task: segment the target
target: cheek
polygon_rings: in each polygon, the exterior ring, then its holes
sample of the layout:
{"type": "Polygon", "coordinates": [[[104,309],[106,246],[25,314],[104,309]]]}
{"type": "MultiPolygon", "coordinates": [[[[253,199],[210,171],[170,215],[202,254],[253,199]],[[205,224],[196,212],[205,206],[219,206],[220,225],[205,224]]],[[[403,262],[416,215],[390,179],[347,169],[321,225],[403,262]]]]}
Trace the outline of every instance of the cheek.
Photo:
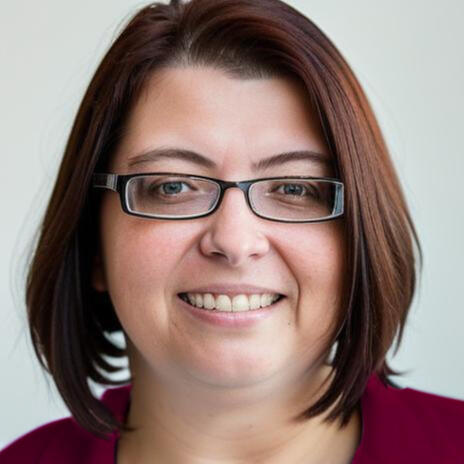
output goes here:
{"type": "Polygon", "coordinates": [[[134,218],[126,215],[107,223],[103,229],[104,243],[104,258],[108,289],[116,305],[123,302],[127,305],[141,302],[143,298],[163,298],[163,292],[168,288],[170,278],[183,254],[186,234],[181,233],[183,228],[175,228],[170,224],[134,218]]]}
{"type": "Polygon", "coordinates": [[[345,274],[345,242],[338,226],[327,223],[325,224],[312,224],[310,229],[296,241],[291,241],[299,246],[288,246],[287,260],[298,283],[298,298],[295,324],[301,328],[302,337],[311,338],[313,342],[318,339],[322,341],[330,336],[335,327],[341,308],[343,285],[345,274]]]}
{"type": "Polygon", "coordinates": [[[109,224],[105,231],[105,265],[107,280],[107,288],[117,315],[129,339],[133,340],[140,351],[165,353],[165,339],[162,335],[176,330],[169,318],[167,303],[172,294],[173,277],[183,256],[188,235],[184,229],[176,231],[172,224],[141,220],[127,216],[109,224]]]}
{"type": "Polygon", "coordinates": [[[311,293],[322,296],[336,296],[345,274],[345,241],[339,226],[329,223],[309,224],[310,228],[303,228],[300,234],[287,234],[290,239],[285,240],[285,249],[282,247],[282,254],[286,256],[286,261],[290,267],[290,271],[295,275],[299,286],[300,293],[311,293]]]}

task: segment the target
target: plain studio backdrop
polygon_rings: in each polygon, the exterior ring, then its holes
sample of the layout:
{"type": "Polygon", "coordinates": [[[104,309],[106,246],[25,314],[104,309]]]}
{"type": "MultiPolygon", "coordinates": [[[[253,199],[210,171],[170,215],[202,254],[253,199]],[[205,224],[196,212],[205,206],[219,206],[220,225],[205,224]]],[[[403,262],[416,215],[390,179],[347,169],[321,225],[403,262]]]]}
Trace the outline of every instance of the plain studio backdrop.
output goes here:
{"type": "MultiPolygon", "coordinates": [[[[290,0],[291,4],[312,19],[334,41],[359,78],[374,108],[393,156],[424,251],[424,267],[399,353],[389,356],[393,368],[407,371],[403,377],[394,377],[399,384],[464,400],[463,336],[464,316],[463,290],[464,228],[464,160],[462,139],[464,98],[464,28],[464,3],[460,0],[427,1],[379,0],[290,0]]],[[[74,116],[84,92],[101,58],[127,19],[147,2],[124,0],[82,0],[78,2],[17,0],[3,3],[0,21],[1,95],[0,115],[1,191],[0,335],[1,397],[0,446],[40,424],[69,414],[50,379],[42,372],[34,355],[27,331],[23,289],[25,253],[48,200],[74,116]]],[[[103,388],[94,387],[98,395],[103,388]]]]}

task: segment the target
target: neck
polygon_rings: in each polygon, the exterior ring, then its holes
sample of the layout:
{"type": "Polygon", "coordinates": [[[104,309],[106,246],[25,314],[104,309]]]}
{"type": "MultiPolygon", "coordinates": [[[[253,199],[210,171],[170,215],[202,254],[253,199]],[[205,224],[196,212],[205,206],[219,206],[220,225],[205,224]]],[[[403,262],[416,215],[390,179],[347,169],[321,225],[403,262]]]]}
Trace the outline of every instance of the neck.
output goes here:
{"type": "Polygon", "coordinates": [[[234,388],[220,388],[177,378],[175,382],[154,376],[148,369],[141,369],[140,363],[133,376],[134,380],[131,393],[131,402],[127,423],[138,430],[121,435],[118,447],[118,464],[133,462],[141,463],[186,464],[215,464],[260,463],[275,464],[328,462],[327,458],[330,454],[330,462],[343,464],[350,461],[359,440],[360,419],[357,415],[344,429],[340,429],[338,422],[328,424],[322,421],[326,414],[301,422],[295,422],[294,416],[305,409],[324,393],[329,383],[330,366],[322,366],[306,374],[305,378],[287,378],[285,382],[273,380],[258,385],[238,386],[234,388]],[[336,441],[340,446],[334,447],[336,441]]]}

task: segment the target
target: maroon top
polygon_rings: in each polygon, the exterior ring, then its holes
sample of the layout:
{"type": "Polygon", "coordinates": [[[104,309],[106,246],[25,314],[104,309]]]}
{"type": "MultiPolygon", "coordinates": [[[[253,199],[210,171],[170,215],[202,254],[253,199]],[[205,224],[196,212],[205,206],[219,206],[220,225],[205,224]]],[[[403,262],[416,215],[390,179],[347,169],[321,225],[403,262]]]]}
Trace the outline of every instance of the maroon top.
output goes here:
{"type": "MultiPolygon", "coordinates": [[[[376,375],[372,375],[361,400],[363,432],[361,440],[351,464],[407,464],[455,464],[464,463],[464,401],[444,397],[408,388],[400,389],[384,386],[376,375]]],[[[39,427],[20,437],[0,452],[0,464],[20,464],[25,463],[48,464],[116,464],[115,451],[118,435],[114,432],[108,440],[98,438],[80,427],[72,417],[54,421],[39,427]]],[[[123,421],[130,402],[130,385],[117,388],[107,389],[101,399],[113,412],[119,420],[123,421]]]]}

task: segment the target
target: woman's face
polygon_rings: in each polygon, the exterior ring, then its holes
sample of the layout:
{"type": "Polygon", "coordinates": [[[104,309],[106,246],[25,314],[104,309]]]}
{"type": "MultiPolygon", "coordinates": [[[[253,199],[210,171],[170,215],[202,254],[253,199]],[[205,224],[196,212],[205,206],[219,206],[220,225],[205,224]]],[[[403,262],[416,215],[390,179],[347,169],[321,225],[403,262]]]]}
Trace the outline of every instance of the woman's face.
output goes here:
{"type": "MultiPolygon", "coordinates": [[[[318,366],[318,359],[324,354],[339,310],[344,272],[344,245],[341,220],[296,224],[273,222],[257,217],[249,210],[243,192],[234,188],[226,191],[221,207],[211,216],[180,221],[152,220],[128,215],[122,211],[117,193],[105,192],[101,212],[102,266],[95,266],[93,284],[97,290],[108,291],[128,340],[131,364],[136,376],[152,375],[172,381],[181,379],[210,386],[246,386],[269,380],[286,382],[318,366]],[[215,285],[249,285],[271,289],[285,296],[265,318],[245,327],[222,327],[193,317],[177,294],[201,287],[207,289],[215,285]]],[[[126,133],[112,161],[110,172],[125,173],[166,171],[202,175],[228,180],[237,180],[286,175],[334,176],[329,165],[305,160],[293,161],[261,171],[254,171],[251,165],[271,155],[298,150],[313,150],[330,158],[314,113],[300,84],[284,78],[245,80],[233,79],[215,68],[167,68],[154,74],[131,113],[126,133]],[[168,158],[131,165],[131,157],[157,147],[181,148],[198,152],[213,161],[217,167],[208,168],[190,161],[168,158]]]]}

